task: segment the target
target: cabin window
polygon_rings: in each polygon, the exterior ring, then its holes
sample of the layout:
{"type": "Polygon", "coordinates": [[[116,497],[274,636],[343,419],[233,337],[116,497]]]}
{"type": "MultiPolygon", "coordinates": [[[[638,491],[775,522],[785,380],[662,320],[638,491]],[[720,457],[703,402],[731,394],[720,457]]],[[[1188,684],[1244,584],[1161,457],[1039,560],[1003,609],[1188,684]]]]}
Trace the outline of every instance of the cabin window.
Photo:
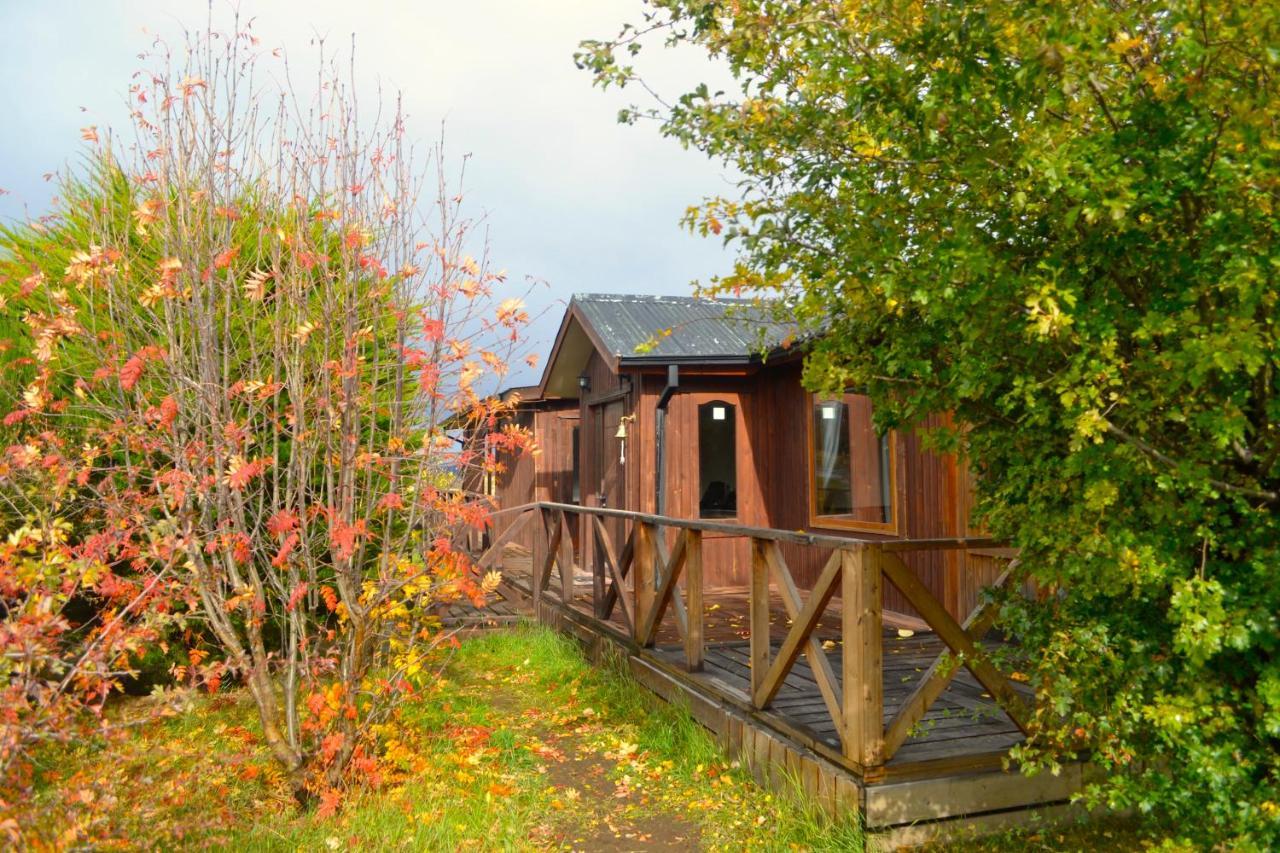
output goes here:
{"type": "Polygon", "coordinates": [[[873,425],[870,399],[862,395],[847,394],[839,400],[815,400],[811,412],[813,509],[815,521],[873,529],[889,529],[895,524],[893,504],[893,462],[890,436],[878,434],[873,425]]]}
{"type": "Polygon", "coordinates": [[[701,518],[731,518],[737,516],[736,489],[736,418],[735,407],[723,401],[712,401],[698,406],[698,445],[700,488],[699,513],[701,518]]]}

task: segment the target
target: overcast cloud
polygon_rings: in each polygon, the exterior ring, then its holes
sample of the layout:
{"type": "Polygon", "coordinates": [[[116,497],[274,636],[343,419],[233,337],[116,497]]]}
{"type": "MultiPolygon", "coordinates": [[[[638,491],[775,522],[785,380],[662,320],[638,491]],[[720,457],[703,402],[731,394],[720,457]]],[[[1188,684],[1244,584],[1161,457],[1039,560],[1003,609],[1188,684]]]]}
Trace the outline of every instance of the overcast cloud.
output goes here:
{"type": "MultiPolygon", "coordinates": [[[[616,124],[616,111],[639,93],[601,93],[571,60],[580,39],[613,35],[622,22],[639,18],[640,0],[428,0],[421,2],[322,2],[242,0],[241,16],[256,18],[255,31],[265,46],[284,46],[291,57],[312,56],[309,44],[316,33],[343,47],[355,33],[362,89],[400,89],[404,93],[411,135],[426,144],[436,140],[444,120],[448,152],[455,157],[470,153],[467,187],[473,212],[487,212],[495,263],[518,281],[529,275],[550,283],[531,298],[531,309],[550,308],[530,334],[535,351],[545,352],[565,299],[575,291],[688,294],[691,282],[726,270],[730,257],[717,242],[689,236],[677,224],[685,208],[706,195],[733,192],[725,168],[660,136],[654,126],[627,127],[616,124]]],[[[0,0],[0,163],[0,217],[7,219],[46,212],[52,188],[41,176],[76,162],[83,125],[124,126],[128,81],[155,32],[178,44],[182,26],[201,27],[209,8],[203,1],[0,0]]],[[[704,58],[693,53],[656,55],[650,65],[658,81],[676,84],[716,76],[704,58]]],[[[214,2],[215,21],[229,21],[230,2],[214,2]]]]}

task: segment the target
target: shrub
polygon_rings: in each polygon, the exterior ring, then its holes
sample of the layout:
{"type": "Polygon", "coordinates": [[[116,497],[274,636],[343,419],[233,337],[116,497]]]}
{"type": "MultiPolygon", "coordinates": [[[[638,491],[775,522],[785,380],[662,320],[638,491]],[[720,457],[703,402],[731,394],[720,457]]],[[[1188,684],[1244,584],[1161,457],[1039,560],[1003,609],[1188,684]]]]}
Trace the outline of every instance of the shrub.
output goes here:
{"type": "MultiPolygon", "coordinates": [[[[527,317],[518,298],[499,299],[505,277],[491,269],[484,252],[468,256],[474,228],[434,149],[431,210],[419,202],[423,178],[398,111],[377,126],[360,124],[352,86],[328,63],[313,98],[259,85],[261,66],[275,61],[248,31],[191,35],[177,62],[163,46],[153,56],[155,67],[130,88],[136,145],[124,148],[110,132],[86,128],[93,180],[73,182],[51,222],[9,234],[10,310],[22,311],[26,331],[15,366],[28,374],[5,425],[16,432],[1,482],[16,514],[57,526],[74,519],[75,538],[58,543],[59,568],[39,582],[43,594],[75,575],[99,597],[127,588],[150,617],[191,618],[216,641],[220,656],[193,655],[183,674],[214,690],[228,674],[242,681],[257,705],[265,742],[288,773],[299,801],[335,803],[335,790],[351,772],[377,778],[368,731],[428,677],[423,656],[444,637],[430,604],[465,596],[480,601],[497,578],[479,578],[451,543],[458,528],[485,524],[486,510],[451,488],[461,470],[484,464],[435,426],[453,411],[461,422],[498,419],[503,410],[479,389],[504,374],[527,317]]],[[[103,695],[116,687],[126,660],[95,681],[103,695]]],[[[151,652],[157,635],[138,633],[132,653],[151,652]]],[[[527,433],[503,432],[511,451],[528,443],[527,433]]],[[[48,544],[35,533],[20,542],[48,544]]]]}

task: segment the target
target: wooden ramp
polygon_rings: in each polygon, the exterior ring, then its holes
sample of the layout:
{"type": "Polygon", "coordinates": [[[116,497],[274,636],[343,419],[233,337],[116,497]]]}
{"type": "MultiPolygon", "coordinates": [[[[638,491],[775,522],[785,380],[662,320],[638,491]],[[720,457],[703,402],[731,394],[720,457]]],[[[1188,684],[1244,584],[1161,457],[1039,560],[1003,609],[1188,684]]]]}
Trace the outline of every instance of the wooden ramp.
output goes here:
{"type": "MultiPolygon", "coordinates": [[[[1082,786],[1083,765],[1070,762],[1061,774],[1027,777],[1006,768],[1008,751],[1024,737],[1017,720],[1029,696],[1026,687],[998,673],[993,664],[1006,649],[992,627],[992,614],[981,609],[960,625],[919,598],[924,621],[882,612],[877,596],[860,597],[855,583],[866,583],[875,560],[893,558],[875,552],[863,563],[838,550],[816,591],[796,589],[782,560],[768,552],[769,534],[795,535],[776,531],[750,531],[760,556],[749,589],[701,589],[700,547],[695,538],[665,555],[640,516],[624,548],[596,540],[593,572],[584,570],[575,553],[563,547],[567,511],[542,520],[542,545],[533,553],[501,543],[486,561],[501,567],[510,596],[526,604],[539,620],[577,638],[593,659],[620,658],[639,682],[668,701],[684,703],[762,783],[779,789],[800,786],[808,797],[833,814],[856,810],[869,834],[890,848],[1076,815],[1069,798],[1082,786]],[[831,592],[843,578],[845,594],[836,599],[831,592]]],[[[891,567],[885,575],[910,588],[911,582],[891,567]]],[[[592,513],[639,514],[593,509],[580,516],[589,524],[592,513]]]]}

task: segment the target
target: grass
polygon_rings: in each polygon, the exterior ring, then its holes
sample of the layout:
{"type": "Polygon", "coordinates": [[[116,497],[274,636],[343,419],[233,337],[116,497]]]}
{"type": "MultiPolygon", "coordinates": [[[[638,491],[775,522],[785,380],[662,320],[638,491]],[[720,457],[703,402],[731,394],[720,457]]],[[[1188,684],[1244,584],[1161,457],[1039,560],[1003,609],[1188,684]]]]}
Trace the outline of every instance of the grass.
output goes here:
{"type": "MultiPolygon", "coordinates": [[[[159,721],[143,713],[146,702],[122,705],[116,714],[147,719],[118,738],[51,750],[44,756],[36,797],[10,818],[0,809],[0,831],[11,818],[23,835],[18,847],[185,848],[252,850],[410,849],[415,850],[597,850],[674,849],[860,851],[865,845],[856,821],[832,821],[795,795],[781,796],[764,791],[735,763],[727,762],[708,733],[682,708],[661,702],[618,667],[592,667],[573,642],[543,628],[525,627],[471,638],[447,659],[443,678],[381,730],[382,783],[350,792],[335,815],[298,811],[279,770],[260,743],[254,709],[242,692],[194,699],[186,712],[159,721]]],[[[936,845],[935,850],[1132,850],[1161,845],[1159,839],[1122,822],[1039,828],[936,845]]]]}
{"type": "Polygon", "coordinates": [[[591,667],[572,642],[544,629],[525,628],[471,638],[448,660],[443,679],[417,701],[405,705],[380,733],[384,751],[382,784],[350,793],[334,816],[296,810],[280,774],[261,745],[252,708],[240,693],[199,699],[182,715],[141,725],[120,739],[82,744],[47,755],[36,798],[17,819],[28,844],[114,848],[193,846],[258,850],[319,850],[369,847],[432,850],[630,850],[645,847],[727,850],[861,850],[862,835],[853,821],[834,822],[795,800],[762,791],[741,768],[727,762],[708,733],[683,709],[660,702],[618,669],[591,667]]]}

